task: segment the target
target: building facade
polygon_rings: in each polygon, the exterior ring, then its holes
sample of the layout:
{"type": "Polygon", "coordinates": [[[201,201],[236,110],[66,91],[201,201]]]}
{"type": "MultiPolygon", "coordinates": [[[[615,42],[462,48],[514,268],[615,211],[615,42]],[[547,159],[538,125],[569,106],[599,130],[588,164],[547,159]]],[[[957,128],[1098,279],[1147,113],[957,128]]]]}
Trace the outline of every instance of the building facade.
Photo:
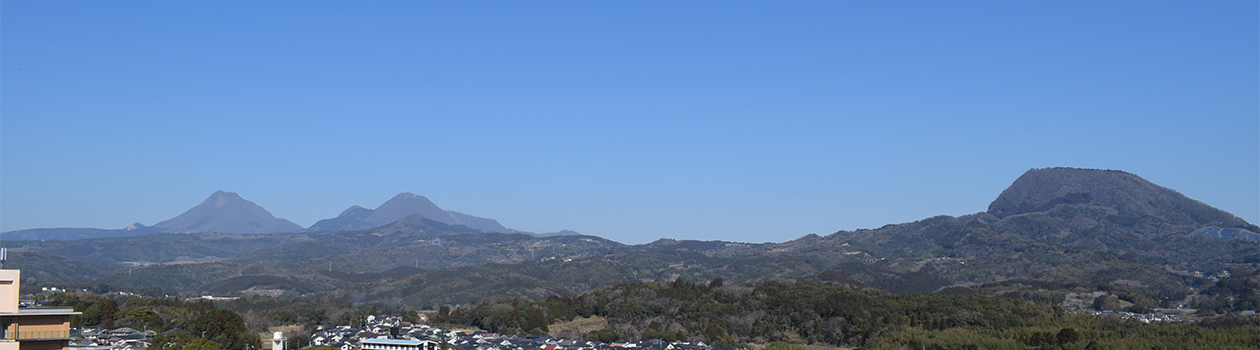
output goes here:
{"type": "Polygon", "coordinates": [[[70,319],[79,313],[67,308],[19,307],[20,289],[20,270],[0,270],[0,350],[67,350],[70,338],[70,319]]]}

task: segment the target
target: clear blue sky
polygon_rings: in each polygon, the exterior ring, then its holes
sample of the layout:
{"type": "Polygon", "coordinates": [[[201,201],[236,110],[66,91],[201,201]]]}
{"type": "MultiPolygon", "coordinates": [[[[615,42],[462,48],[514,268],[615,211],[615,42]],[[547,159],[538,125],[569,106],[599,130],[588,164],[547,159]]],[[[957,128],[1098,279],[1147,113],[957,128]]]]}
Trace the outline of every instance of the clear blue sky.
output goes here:
{"type": "Polygon", "coordinates": [[[52,227],[122,228],[136,221],[148,225],[176,216],[218,190],[232,191],[304,227],[355,204],[373,208],[401,191],[423,194],[444,208],[498,220],[506,226],[539,233],[568,229],[635,244],[663,237],[764,242],[985,210],[991,200],[1028,168],[1063,166],[1124,170],[1260,224],[1260,9],[1255,1],[1167,2],[859,2],[603,1],[489,2],[205,1],[201,2],[7,1],[0,5],[0,230],[52,227]]]}

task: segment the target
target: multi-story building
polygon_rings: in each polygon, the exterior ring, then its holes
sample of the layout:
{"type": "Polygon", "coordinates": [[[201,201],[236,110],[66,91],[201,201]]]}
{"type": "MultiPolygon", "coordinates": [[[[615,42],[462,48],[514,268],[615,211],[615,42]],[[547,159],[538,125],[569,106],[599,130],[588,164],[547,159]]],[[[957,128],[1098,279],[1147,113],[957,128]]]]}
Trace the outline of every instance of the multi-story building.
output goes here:
{"type": "Polygon", "coordinates": [[[0,350],[67,350],[70,337],[70,319],[80,313],[68,308],[19,307],[20,285],[20,270],[0,269],[0,350]]]}

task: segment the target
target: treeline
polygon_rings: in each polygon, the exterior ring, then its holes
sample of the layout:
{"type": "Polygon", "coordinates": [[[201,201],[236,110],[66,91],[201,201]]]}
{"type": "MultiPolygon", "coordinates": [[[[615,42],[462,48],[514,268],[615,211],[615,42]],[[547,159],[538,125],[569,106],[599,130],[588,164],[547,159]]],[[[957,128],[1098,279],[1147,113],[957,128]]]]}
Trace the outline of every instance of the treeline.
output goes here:
{"type": "Polygon", "coordinates": [[[851,289],[828,283],[781,280],[773,280],[747,285],[724,286],[719,279],[705,286],[678,280],[668,284],[646,283],[622,285],[598,290],[573,297],[553,297],[541,302],[484,303],[457,308],[450,312],[449,322],[508,332],[535,330],[539,317],[546,323],[565,321],[577,317],[601,316],[611,325],[609,329],[590,332],[585,336],[589,339],[609,340],[611,333],[618,339],[699,340],[725,346],[799,339],[806,342],[856,346],[891,329],[905,327],[937,330],[957,327],[974,326],[999,329],[1057,322],[1066,316],[1060,308],[1015,299],[975,296],[895,295],[880,291],[851,289]]]}
{"type": "Polygon", "coordinates": [[[436,317],[442,322],[467,325],[502,333],[545,333],[549,325],[582,317],[600,316],[608,322],[608,328],[586,332],[585,339],[605,341],[639,339],[701,341],[722,346],[741,346],[748,343],[799,342],[875,348],[1013,348],[1118,349],[1140,343],[1150,347],[1195,348],[1207,343],[1219,348],[1255,348],[1260,345],[1260,329],[1255,321],[1228,322],[1212,327],[1193,325],[1149,325],[1138,322],[1068,313],[1058,307],[1010,298],[964,295],[891,294],[876,290],[848,288],[832,283],[783,280],[772,280],[743,285],[724,285],[719,278],[708,284],[694,284],[679,280],[667,284],[645,283],[620,285],[570,297],[555,296],[540,302],[513,301],[492,303],[486,302],[439,310],[436,317]],[[1133,337],[1144,338],[1139,342],[1125,342],[1133,337]]]}
{"type": "Polygon", "coordinates": [[[896,329],[871,340],[862,348],[869,349],[1030,349],[1242,349],[1256,349],[1260,344],[1260,336],[1256,327],[1209,328],[1190,324],[1145,324],[1138,322],[1125,322],[1117,318],[1076,320],[1072,323],[1078,328],[1057,326],[1023,327],[1004,330],[994,330],[975,327],[963,327],[940,330],[929,330],[913,328],[896,329]]]}
{"type": "Polygon", "coordinates": [[[81,293],[55,293],[44,303],[48,306],[68,306],[83,314],[72,317],[71,324],[77,327],[97,327],[108,329],[127,327],[139,330],[151,330],[159,333],[176,328],[190,332],[184,336],[168,335],[155,337],[154,346],[163,349],[185,348],[212,349],[260,349],[261,341],[257,332],[251,331],[240,314],[230,310],[217,308],[211,301],[185,301],[174,298],[159,299],[155,298],[134,297],[118,299],[95,294],[81,293]]]}
{"type": "Polygon", "coordinates": [[[1089,317],[1082,315],[1074,315],[1067,324],[997,330],[974,327],[964,327],[942,330],[900,329],[890,332],[867,343],[865,348],[872,349],[1112,349],[1254,349],[1260,346],[1260,317],[1243,318],[1233,317],[1210,318],[1199,324],[1149,324],[1112,317],[1089,317]]]}

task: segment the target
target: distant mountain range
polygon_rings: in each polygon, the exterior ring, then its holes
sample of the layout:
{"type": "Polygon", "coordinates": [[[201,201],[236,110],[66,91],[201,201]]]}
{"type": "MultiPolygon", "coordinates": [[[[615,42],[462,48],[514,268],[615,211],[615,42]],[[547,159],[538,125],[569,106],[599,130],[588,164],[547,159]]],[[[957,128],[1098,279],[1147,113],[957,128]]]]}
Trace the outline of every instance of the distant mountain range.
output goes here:
{"type": "Polygon", "coordinates": [[[407,192],[400,193],[375,209],[369,209],[356,205],[350,207],[334,218],[320,220],[307,229],[288,220],[276,217],[262,207],[232,192],[217,191],[201,203],[176,217],[148,226],[137,223],[123,229],[73,228],[47,228],[19,230],[0,233],[0,237],[9,240],[34,240],[57,239],[61,240],[131,236],[159,233],[196,233],[266,234],[296,232],[326,232],[364,229],[386,225],[412,215],[420,215],[435,221],[450,225],[462,225],[481,232],[490,233],[522,233],[539,236],[574,235],[579,233],[567,230],[551,233],[538,234],[506,228],[495,220],[442,209],[425,197],[407,192]]]}
{"type": "MultiPolygon", "coordinates": [[[[490,233],[468,227],[469,219],[438,209],[424,197],[403,193],[374,210],[355,207],[318,225],[334,231],[304,230],[278,234],[154,233],[139,237],[112,237],[58,241],[14,241],[4,240],[12,255],[6,266],[22,269],[24,278],[53,283],[104,283],[135,288],[158,288],[170,292],[231,294],[250,289],[266,289],[339,298],[347,295],[423,307],[498,298],[544,299],[551,294],[570,295],[603,286],[636,281],[707,281],[719,277],[729,282],[779,278],[822,280],[901,293],[979,293],[989,295],[1024,295],[1031,298],[1108,290],[1137,292],[1165,304],[1177,302],[1212,282],[1187,271],[1244,271],[1260,266],[1260,227],[1129,173],[1105,170],[1050,168],[1028,170],[981,212],[957,217],[939,216],[877,228],[837,232],[824,236],[810,234],[788,242],[762,244],[664,239],[642,245],[627,245],[597,237],[572,234],[545,237],[515,233],[490,233]],[[384,224],[360,229],[413,210],[428,210],[428,214],[414,213],[384,224]]],[[[173,226],[185,230],[206,215],[193,208],[195,220],[173,226]]],[[[218,212],[208,211],[210,218],[200,225],[215,225],[218,212]]],[[[136,226],[129,232],[171,229],[136,226]]],[[[225,196],[225,203],[245,204],[225,196]]],[[[213,207],[217,199],[202,204],[213,207]]]]}
{"type": "Polygon", "coordinates": [[[42,228],[11,231],[0,233],[0,238],[7,240],[43,240],[48,239],[67,240],[114,237],[133,236],[144,235],[163,232],[160,228],[145,226],[139,223],[134,223],[126,228],[120,229],[74,228],[42,228]]]}

